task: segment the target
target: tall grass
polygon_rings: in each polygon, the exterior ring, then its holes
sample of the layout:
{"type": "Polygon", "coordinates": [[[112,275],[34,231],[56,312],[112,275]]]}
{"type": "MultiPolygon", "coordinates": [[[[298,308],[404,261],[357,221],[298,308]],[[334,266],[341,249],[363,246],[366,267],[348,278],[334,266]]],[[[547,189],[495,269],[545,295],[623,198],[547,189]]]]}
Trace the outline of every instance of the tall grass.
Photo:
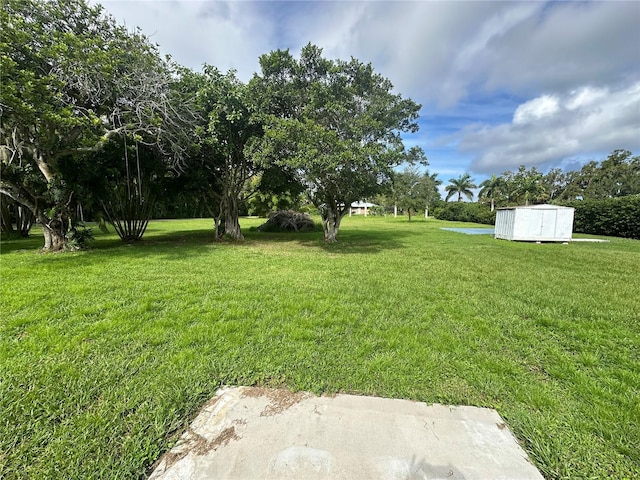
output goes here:
{"type": "Polygon", "coordinates": [[[344,220],[337,245],[324,245],[321,232],[276,235],[248,230],[262,221],[244,219],[245,243],[214,243],[211,220],[151,221],[143,243],[125,246],[113,235],[98,234],[91,251],[48,255],[37,253],[41,238],[2,241],[0,262],[0,478],[142,478],[157,458],[173,444],[200,406],[223,384],[279,386],[319,393],[343,392],[497,408],[546,478],[635,478],[640,470],[640,242],[612,238],[610,243],[546,244],[515,243],[439,230],[457,224],[441,221],[351,217],[344,220]]]}

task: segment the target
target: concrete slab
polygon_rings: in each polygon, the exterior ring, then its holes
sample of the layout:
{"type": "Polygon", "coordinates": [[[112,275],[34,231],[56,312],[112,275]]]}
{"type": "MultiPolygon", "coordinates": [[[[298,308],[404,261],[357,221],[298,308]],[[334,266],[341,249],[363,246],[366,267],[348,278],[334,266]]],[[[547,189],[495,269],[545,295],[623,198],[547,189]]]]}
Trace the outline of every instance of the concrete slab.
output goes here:
{"type": "Polygon", "coordinates": [[[311,394],[249,387],[223,388],[203,409],[175,447],[161,458],[149,480],[260,479],[501,479],[543,480],[542,476],[529,460],[495,410],[478,407],[431,405],[413,401],[346,395],[316,397],[311,394]]]}

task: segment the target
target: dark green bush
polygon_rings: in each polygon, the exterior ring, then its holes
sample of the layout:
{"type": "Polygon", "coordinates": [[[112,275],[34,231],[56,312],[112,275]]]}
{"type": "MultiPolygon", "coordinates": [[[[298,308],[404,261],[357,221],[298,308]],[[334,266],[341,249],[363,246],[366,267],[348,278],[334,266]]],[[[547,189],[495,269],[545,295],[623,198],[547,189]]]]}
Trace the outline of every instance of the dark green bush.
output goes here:
{"type": "Polygon", "coordinates": [[[432,208],[432,215],[436,218],[442,220],[479,223],[492,225],[495,224],[495,211],[492,213],[487,205],[477,203],[459,202],[454,202],[450,203],[442,202],[432,208]]]}
{"type": "Polygon", "coordinates": [[[258,231],[267,232],[307,232],[316,230],[316,226],[315,224],[308,214],[289,210],[284,210],[270,213],[266,222],[257,228],[258,231]]]}
{"type": "Polygon", "coordinates": [[[636,239],[640,239],[640,195],[629,196],[594,200],[595,199],[573,201],[565,204],[575,208],[574,219],[574,232],[591,234],[612,236],[636,239]]]}

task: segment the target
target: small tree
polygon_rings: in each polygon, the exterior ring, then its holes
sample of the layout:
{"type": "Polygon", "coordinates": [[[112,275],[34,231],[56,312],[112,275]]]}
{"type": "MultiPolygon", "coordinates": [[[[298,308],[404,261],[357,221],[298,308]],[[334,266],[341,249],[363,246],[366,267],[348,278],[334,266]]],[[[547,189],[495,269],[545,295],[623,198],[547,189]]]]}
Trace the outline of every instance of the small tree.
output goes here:
{"type": "Polygon", "coordinates": [[[110,164],[109,173],[106,183],[105,190],[100,196],[100,201],[107,219],[121,239],[126,242],[134,242],[142,239],[153,213],[155,198],[152,184],[162,184],[159,181],[165,170],[162,160],[153,149],[134,141],[127,142],[126,136],[122,138],[122,144],[118,145],[116,141],[111,142],[111,147],[108,151],[102,152],[100,156],[104,156],[108,153],[120,159],[122,163],[106,158],[103,163],[110,164]]]}
{"type": "Polygon", "coordinates": [[[409,167],[399,173],[394,174],[393,191],[393,197],[396,205],[402,209],[406,210],[408,214],[408,220],[411,221],[412,212],[415,213],[422,211],[434,202],[440,200],[440,194],[437,187],[442,183],[436,178],[436,174],[430,174],[426,172],[421,175],[415,167],[409,167]]]}

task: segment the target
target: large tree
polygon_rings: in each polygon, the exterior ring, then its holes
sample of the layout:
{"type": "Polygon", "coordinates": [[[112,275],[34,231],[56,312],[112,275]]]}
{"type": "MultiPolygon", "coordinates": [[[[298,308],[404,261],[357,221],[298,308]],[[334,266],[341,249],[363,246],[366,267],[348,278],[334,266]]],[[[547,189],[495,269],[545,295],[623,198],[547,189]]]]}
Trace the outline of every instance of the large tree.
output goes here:
{"type": "Polygon", "coordinates": [[[249,94],[248,87],[237,79],[233,70],[224,75],[214,67],[206,65],[197,94],[198,103],[206,119],[206,124],[201,133],[205,155],[204,162],[209,172],[209,194],[214,203],[213,208],[216,237],[224,235],[236,240],[244,239],[239,224],[239,214],[240,204],[251,196],[250,180],[259,173],[259,169],[245,151],[247,143],[262,134],[262,128],[254,113],[254,107],[249,94]]]}
{"type": "MultiPolygon", "coordinates": [[[[101,150],[109,139],[126,137],[153,146],[174,159],[180,156],[184,144],[180,138],[188,123],[184,99],[178,100],[170,87],[175,80],[170,63],[160,58],[155,47],[138,31],[130,32],[102,13],[102,7],[89,5],[85,0],[6,0],[0,12],[2,29],[0,35],[0,150],[1,170],[0,191],[31,210],[43,226],[46,251],[64,249],[72,216],[69,207],[75,193],[64,177],[61,164],[65,157],[101,150]]],[[[86,164],[81,168],[92,168],[86,164]]]]}
{"type": "Polygon", "coordinates": [[[561,168],[551,168],[543,177],[543,182],[550,201],[552,201],[563,197],[571,177],[563,172],[561,168]]]}
{"type": "Polygon", "coordinates": [[[535,166],[527,170],[525,166],[521,165],[518,171],[512,176],[512,182],[511,197],[515,200],[528,206],[530,202],[539,203],[546,201],[549,196],[543,175],[537,170],[535,166]]]}
{"type": "Polygon", "coordinates": [[[184,69],[180,82],[181,88],[193,95],[201,121],[196,130],[198,141],[192,144],[178,182],[191,192],[192,201],[202,202],[213,217],[216,238],[227,237],[236,240],[243,240],[239,222],[239,213],[257,194],[266,195],[284,194],[292,188],[295,195],[300,193],[285,170],[254,161],[248,146],[258,141],[262,135],[261,116],[257,114],[255,92],[237,78],[234,71],[223,73],[213,66],[205,65],[202,74],[184,69]]]}
{"type": "Polygon", "coordinates": [[[571,199],[579,198],[586,199],[599,199],[626,196],[640,193],[640,157],[627,150],[616,149],[607,158],[600,163],[593,161],[586,163],[578,172],[570,172],[567,188],[562,198],[571,199]]]}
{"type": "Polygon", "coordinates": [[[302,49],[300,59],[296,60],[288,51],[278,50],[260,58],[261,74],[254,77],[252,85],[262,102],[265,135],[254,151],[257,158],[266,163],[286,168],[295,173],[298,180],[306,186],[310,201],[318,208],[322,218],[325,242],[335,242],[341,221],[352,202],[376,195],[382,186],[390,181],[394,167],[402,163],[424,159],[424,154],[417,148],[406,150],[400,133],[417,131],[419,105],[394,93],[391,82],[375,72],[370,64],[364,64],[353,58],[349,61],[324,59],[320,48],[310,44],[302,49]]]}

